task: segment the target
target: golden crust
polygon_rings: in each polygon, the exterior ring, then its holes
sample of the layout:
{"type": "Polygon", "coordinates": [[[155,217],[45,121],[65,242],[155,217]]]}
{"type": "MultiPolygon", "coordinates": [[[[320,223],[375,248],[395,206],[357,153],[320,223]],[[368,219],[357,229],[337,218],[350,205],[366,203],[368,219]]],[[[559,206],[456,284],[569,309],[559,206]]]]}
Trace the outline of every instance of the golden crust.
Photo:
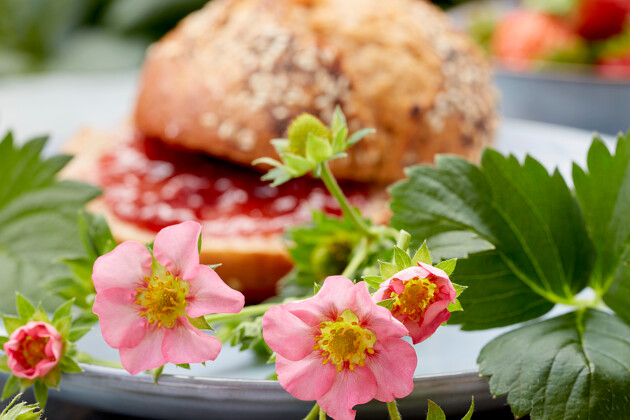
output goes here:
{"type": "Polygon", "coordinates": [[[303,111],[311,112],[328,123],[336,104],[340,105],[347,115],[351,131],[364,127],[374,127],[378,131],[351,149],[349,158],[333,162],[332,169],[339,178],[386,183],[401,178],[403,167],[413,163],[432,161],[435,153],[449,151],[475,160],[483,147],[491,142],[496,123],[496,102],[489,66],[473,44],[451,28],[444,14],[431,4],[416,0],[215,0],[185,19],[176,28],[150,49],[144,66],[134,123],[143,134],[245,164],[259,157],[276,155],[269,140],[285,136],[289,121],[303,111]]]}

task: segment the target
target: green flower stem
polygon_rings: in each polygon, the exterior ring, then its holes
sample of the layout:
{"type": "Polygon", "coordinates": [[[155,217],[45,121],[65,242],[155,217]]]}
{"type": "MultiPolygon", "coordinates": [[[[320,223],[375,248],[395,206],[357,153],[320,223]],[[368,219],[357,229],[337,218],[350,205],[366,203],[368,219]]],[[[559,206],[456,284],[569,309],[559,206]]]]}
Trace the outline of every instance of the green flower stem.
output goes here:
{"type": "Polygon", "coordinates": [[[404,230],[400,230],[399,234],[398,235],[396,246],[406,252],[409,246],[411,236],[409,233],[404,230]]]}
{"type": "Polygon", "coordinates": [[[273,306],[278,305],[278,303],[262,303],[264,304],[253,305],[244,307],[239,313],[231,314],[214,314],[206,315],[205,318],[208,323],[219,322],[232,321],[251,316],[256,316],[264,314],[269,308],[273,306]]]}
{"type": "Polygon", "coordinates": [[[391,420],[402,420],[402,418],[397,406],[396,400],[394,400],[390,402],[386,402],[389,414],[391,420]]]}
{"type": "Polygon", "coordinates": [[[367,256],[368,250],[368,243],[367,238],[363,237],[359,243],[355,248],[351,259],[341,275],[346,277],[350,277],[358,268],[367,256]]]}
{"type": "Polygon", "coordinates": [[[319,411],[319,420],[326,420],[327,418],[326,414],[324,410],[320,408],[319,411]]]}
{"type": "Polygon", "coordinates": [[[317,420],[319,415],[320,409],[317,403],[316,403],[307,415],[303,420],[317,420]]]}
{"type": "Polygon", "coordinates": [[[373,237],[377,235],[367,224],[360,214],[351,206],[332,173],[327,163],[325,162],[321,164],[321,176],[322,180],[329,191],[339,204],[344,215],[349,218],[356,227],[366,236],[373,237]]]}
{"type": "Polygon", "coordinates": [[[95,358],[87,353],[81,352],[77,352],[74,358],[77,362],[82,363],[99,366],[116,368],[123,369],[122,365],[118,362],[107,361],[95,358]]]}

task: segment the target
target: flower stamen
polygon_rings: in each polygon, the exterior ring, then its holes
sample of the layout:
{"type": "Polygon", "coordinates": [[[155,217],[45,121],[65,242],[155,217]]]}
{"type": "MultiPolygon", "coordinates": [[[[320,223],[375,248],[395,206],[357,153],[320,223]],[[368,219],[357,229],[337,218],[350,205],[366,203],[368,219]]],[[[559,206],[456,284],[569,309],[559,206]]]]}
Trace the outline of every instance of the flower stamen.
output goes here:
{"type": "Polygon", "coordinates": [[[173,275],[168,271],[163,270],[163,266],[158,268],[152,277],[145,277],[145,281],[148,283],[145,288],[138,287],[135,304],[144,307],[140,315],[145,317],[151,325],[156,323],[158,328],[164,326],[168,328],[173,328],[178,318],[186,315],[185,309],[188,304],[186,298],[188,291],[189,283],[173,275]]]}
{"type": "Polygon", "coordinates": [[[391,297],[395,298],[392,308],[392,313],[396,315],[405,315],[412,320],[417,322],[421,322],[428,307],[433,303],[438,300],[438,286],[427,278],[415,278],[406,282],[404,289],[401,294],[391,293],[391,297]]]}

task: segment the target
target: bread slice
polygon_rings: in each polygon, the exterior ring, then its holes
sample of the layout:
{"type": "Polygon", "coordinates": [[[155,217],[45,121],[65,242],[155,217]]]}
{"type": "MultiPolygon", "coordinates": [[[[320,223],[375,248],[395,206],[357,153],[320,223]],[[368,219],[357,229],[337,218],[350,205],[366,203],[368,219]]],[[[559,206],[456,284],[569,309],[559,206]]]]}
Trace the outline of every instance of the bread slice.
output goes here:
{"type": "MultiPolygon", "coordinates": [[[[202,232],[202,247],[199,260],[203,264],[222,264],[216,271],[228,285],[243,292],[249,302],[255,302],[274,295],[276,282],[293,268],[282,234],[218,237],[213,237],[202,232]]],[[[85,128],[66,144],[65,151],[75,156],[62,173],[63,177],[92,183],[98,185],[98,159],[111,148],[115,147],[118,139],[130,138],[133,129],[127,126],[113,132],[101,132],[85,128]]],[[[90,211],[104,215],[109,224],[115,239],[119,242],[130,240],[146,243],[153,241],[156,233],[121,219],[114,214],[102,198],[97,198],[87,205],[90,211]]],[[[366,211],[374,216],[374,220],[382,222],[388,219],[389,215],[385,191],[381,187],[374,195],[366,211]]]]}

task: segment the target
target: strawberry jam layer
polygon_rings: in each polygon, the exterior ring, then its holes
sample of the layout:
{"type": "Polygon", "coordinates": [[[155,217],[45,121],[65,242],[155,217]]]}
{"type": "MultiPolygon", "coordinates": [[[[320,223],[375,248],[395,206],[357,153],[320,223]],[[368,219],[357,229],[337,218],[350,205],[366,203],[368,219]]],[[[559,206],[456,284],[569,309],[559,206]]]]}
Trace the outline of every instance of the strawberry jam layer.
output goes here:
{"type": "MultiPolygon", "coordinates": [[[[123,142],[102,157],[99,163],[99,182],[104,191],[104,198],[109,207],[119,218],[156,232],[166,226],[188,220],[195,220],[203,224],[204,235],[219,236],[241,236],[270,234],[283,231],[287,226],[310,222],[313,209],[333,214],[342,214],[336,202],[326,191],[321,181],[305,178],[295,179],[274,189],[260,179],[261,173],[255,170],[168,145],[158,140],[136,136],[136,138],[123,142]]],[[[367,187],[357,184],[343,184],[342,187],[353,205],[363,207],[367,201],[367,187]]]]}

